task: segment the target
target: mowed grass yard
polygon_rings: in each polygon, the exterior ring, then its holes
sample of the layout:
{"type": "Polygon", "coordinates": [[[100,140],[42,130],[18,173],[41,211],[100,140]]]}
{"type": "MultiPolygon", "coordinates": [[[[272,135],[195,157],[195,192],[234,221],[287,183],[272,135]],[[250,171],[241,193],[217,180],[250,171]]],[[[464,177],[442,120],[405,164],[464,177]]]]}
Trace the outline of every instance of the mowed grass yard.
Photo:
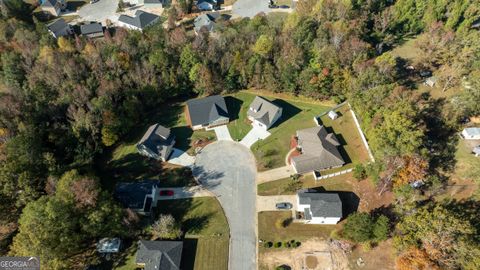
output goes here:
{"type": "MultiPolygon", "coordinates": [[[[182,225],[182,229],[185,233],[184,245],[182,255],[181,269],[188,270],[226,270],[228,267],[229,243],[229,228],[226,218],[220,205],[215,198],[208,198],[199,198],[161,201],[156,212],[158,214],[172,214],[182,225]]],[[[115,270],[131,270],[136,268],[135,261],[136,246],[134,245],[125,251],[126,258],[116,266],[115,270]]]]}
{"type": "Polygon", "coordinates": [[[268,130],[271,134],[269,137],[252,145],[251,149],[258,162],[258,169],[261,171],[270,169],[280,167],[285,165],[285,158],[290,149],[290,143],[291,139],[295,134],[296,130],[315,126],[314,117],[328,110],[330,107],[324,103],[309,101],[303,98],[296,98],[292,96],[284,95],[277,95],[269,92],[255,91],[242,91],[236,94],[230,96],[232,100],[227,104],[235,104],[231,113],[236,114],[235,120],[228,125],[232,138],[237,139],[243,138],[252,127],[248,122],[246,113],[255,96],[259,95],[269,100],[273,103],[283,108],[282,117],[268,130]]]}

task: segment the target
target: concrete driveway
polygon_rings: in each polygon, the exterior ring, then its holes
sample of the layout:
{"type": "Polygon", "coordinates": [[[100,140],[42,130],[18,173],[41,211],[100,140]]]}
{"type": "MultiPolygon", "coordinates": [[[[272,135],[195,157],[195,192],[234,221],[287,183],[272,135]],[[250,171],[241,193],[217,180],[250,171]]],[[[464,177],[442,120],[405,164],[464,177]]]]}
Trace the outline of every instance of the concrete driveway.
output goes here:
{"type": "Polygon", "coordinates": [[[183,151],[179,149],[175,148],[173,148],[172,152],[167,162],[170,163],[182,166],[189,167],[193,166],[195,161],[195,157],[190,155],[183,151]]]}
{"type": "Polygon", "coordinates": [[[214,130],[218,141],[223,140],[229,141],[233,141],[229,132],[227,125],[221,125],[223,126],[219,126],[212,128],[214,130]]]}
{"type": "Polygon", "coordinates": [[[265,171],[258,173],[257,178],[257,182],[258,184],[277,180],[289,177],[294,174],[295,174],[295,172],[292,166],[288,165],[283,167],[277,168],[271,170],[265,171]]]}
{"type": "Polygon", "coordinates": [[[174,194],[173,196],[158,196],[158,200],[164,200],[181,199],[185,199],[197,197],[211,197],[215,195],[201,186],[194,186],[193,187],[189,187],[167,188],[163,188],[159,189],[159,192],[163,190],[171,190],[175,193],[174,194]]]}
{"type": "Polygon", "coordinates": [[[233,4],[232,13],[235,15],[237,15],[241,17],[253,17],[259,13],[262,12],[268,13],[272,10],[268,7],[268,0],[238,0],[233,4]]]}
{"type": "Polygon", "coordinates": [[[88,3],[81,7],[77,12],[81,19],[81,21],[94,21],[101,22],[104,26],[107,19],[115,23],[118,19],[118,15],[116,15],[116,12],[118,5],[119,0],[100,0],[93,4],[88,3]]]}
{"type": "Polygon", "coordinates": [[[256,166],[254,158],[249,149],[238,143],[227,141],[218,141],[208,145],[197,155],[193,173],[203,186],[215,194],[223,208],[229,224],[230,230],[230,245],[229,270],[245,270],[256,269],[256,209],[255,205],[256,195],[256,185],[255,181],[256,171],[256,166]]]}
{"type": "Polygon", "coordinates": [[[253,126],[253,127],[241,141],[240,143],[244,145],[249,148],[256,142],[261,139],[263,140],[264,139],[271,135],[271,133],[259,127],[255,126],[253,126]]]}
{"type": "Polygon", "coordinates": [[[292,211],[297,209],[297,204],[296,195],[280,195],[276,196],[257,196],[257,212],[268,211],[292,211]],[[276,204],[282,202],[287,202],[292,204],[292,206],[293,206],[291,210],[280,210],[276,209],[276,204]]]}

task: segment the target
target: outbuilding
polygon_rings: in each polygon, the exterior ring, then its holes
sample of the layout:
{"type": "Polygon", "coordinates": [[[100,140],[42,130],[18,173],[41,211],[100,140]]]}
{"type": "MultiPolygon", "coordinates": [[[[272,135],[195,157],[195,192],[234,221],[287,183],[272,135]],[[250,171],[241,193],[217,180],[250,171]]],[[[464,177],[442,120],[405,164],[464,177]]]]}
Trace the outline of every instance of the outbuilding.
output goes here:
{"type": "Polygon", "coordinates": [[[474,127],[470,128],[465,128],[462,132],[461,134],[464,139],[469,140],[480,140],[480,128],[474,127]]]}
{"type": "Polygon", "coordinates": [[[333,120],[337,119],[339,117],[338,114],[334,111],[332,110],[328,112],[328,117],[333,120]]]}

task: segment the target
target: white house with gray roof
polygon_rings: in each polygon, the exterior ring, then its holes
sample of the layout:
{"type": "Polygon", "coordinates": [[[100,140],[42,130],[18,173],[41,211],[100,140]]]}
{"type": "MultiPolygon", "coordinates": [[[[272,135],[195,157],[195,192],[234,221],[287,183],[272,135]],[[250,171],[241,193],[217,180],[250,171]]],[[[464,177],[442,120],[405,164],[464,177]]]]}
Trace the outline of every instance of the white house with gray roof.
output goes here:
{"type": "Polygon", "coordinates": [[[135,13],[134,17],[133,17],[126,15],[120,15],[118,21],[118,25],[122,27],[134,30],[143,31],[145,28],[154,24],[158,21],[160,17],[154,14],[146,12],[141,10],[137,10],[135,13]]]}
{"type": "Polygon", "coordinates": [[[138,143],[137,148],[140,154],[153,158],[157,160],[166,161],[170,155],[173,147],[175,143],[175,136],[172,134],[170,129],[158,124],[154,124],[149,127],[147,131],[138,143]]]}
{"type": "Polygon", "coordinates": [[[274,104],[266,99],[262,97],[256,96],[251,104],[250,103],[249,109],[247,112],[247,116],[250,121],[252,121],[252,125],[255,127],[259,127],[265,130],[267,130],[281,117],[282,113],[282,108],[274,104]]]}
{"type": "Polygon", "coordinates": [[[67,24],[63,18],[60,18],[51,23],[47,25],[48,32],[55,38],[58,38],[62,36],[67,36],[72,34],[73,32],[69,24],[67,24]]]}
{"type": "Polygon", "coordinates": [[[145,270],[179,270],[180,268],[182,253],[183,245],[183,241],[150,241],[140,240],[138,243],[138,247],[135,261],[137,265],[141,267],[145,270]]]}
{"type": "Polygon", "coordinates": [[[225,101],[223,97],[219,95],[216,95],[198,99],[192,99],[186,102],[186,112],[187,122],[193,130],[196,130],[206,128],[210,128],[221,125],[228,124],[229,120],[229,116],[227,108],[225,101]]]}
{"type": "Polygon", "coordinates": [[[295,171],[301,174],[316,171],[318,171],[335,168],[343,166],[345,163],[338,149],[340,144],[334,133],[328,133],[324,126],[316,126],[316,127],[298,130],[296,134],[297,144],[298,142],[297,149],[301,150],[301,155],[293,157],[291,161],[295,171]]]}
{"type": "Polygon", "coordinates": [[[470,128],[465,128],[462,132],[461,134],[464,139],[469,140],[480,140],[480,128],[474,127],[470,128]]]}
{"type": "Polygon", "coordinates": [[[94,38],[103,37],[104,35],[102,24],[101,24],[97,22],[92,22],[92,23],[80,25],[80,31],[83,36],[90,38],[94,38]]]}
{"type": "Polygon", "coordinates": [[[300,221],[309,224],[331,224],[329,225],[337,224],[341,220],[342,216],[342,202],[338,194],[332,193],[320,193],[304,191],[299,191],[297,194],[297,210],[301,215],[300,221]]]}

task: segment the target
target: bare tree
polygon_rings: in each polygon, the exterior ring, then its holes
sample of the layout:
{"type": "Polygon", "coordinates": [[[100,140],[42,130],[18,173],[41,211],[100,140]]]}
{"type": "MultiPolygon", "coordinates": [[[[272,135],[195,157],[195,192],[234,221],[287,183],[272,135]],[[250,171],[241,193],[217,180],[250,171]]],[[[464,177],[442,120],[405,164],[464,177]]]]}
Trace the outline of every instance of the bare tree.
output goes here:
{"type": "Polygon", "coordinates": [[[160,215],[158,219],[152,226],[152,230],[153,238],[156,239],[160,238],[163,239],[175,239],[179,238],[182,234],[182,232],[178,225],[173,216],[168,214],[169,215],[160,215]]]}

